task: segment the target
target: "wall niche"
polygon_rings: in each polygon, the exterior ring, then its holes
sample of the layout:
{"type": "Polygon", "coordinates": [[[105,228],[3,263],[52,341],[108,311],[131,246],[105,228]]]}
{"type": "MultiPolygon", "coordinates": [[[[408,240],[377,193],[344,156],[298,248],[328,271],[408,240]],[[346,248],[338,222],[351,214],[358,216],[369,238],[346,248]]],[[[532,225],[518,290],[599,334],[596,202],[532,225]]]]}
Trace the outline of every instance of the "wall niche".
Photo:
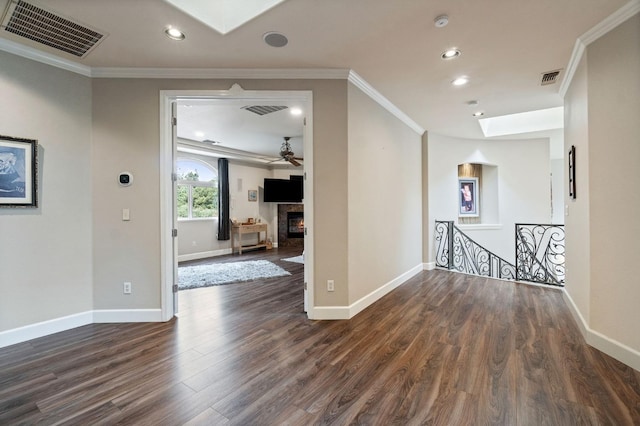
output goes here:
{"type": "MultiPolygon", "coordinates": [[[[474,200],[478,207],[477,216],[470,216],[459,214],[458,218],[458,223],[462,225],[495,224],[499,224],[498,203],[498,170],[497,166],[487,164],[469,163],[458,164],[458,179],[477,179],[477,200],[474,200]]],[[[458,194],[462,201],[463,194],[458,194]]],[[[458,213],[462,210],[458,209],[458,213]]]]}

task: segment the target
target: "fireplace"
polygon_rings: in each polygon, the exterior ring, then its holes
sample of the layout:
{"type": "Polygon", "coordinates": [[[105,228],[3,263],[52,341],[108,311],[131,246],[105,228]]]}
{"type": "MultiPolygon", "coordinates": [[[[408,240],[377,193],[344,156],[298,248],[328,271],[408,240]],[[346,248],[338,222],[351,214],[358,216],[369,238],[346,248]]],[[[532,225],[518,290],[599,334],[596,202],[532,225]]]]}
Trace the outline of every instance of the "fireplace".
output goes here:
{"type": "Polygon", "coordinates": [[[289,211],[287,214],[287,238],[304,238],[304,213],[302,212],[289,211]]]}
{"type": "Polygon", "coordinates": [[[292,204],[278,204],[277,233],[277,241],[278,247],[298,247],[303,248],[305,239],[304,236],[304,205],[301,203],[292,204]]]}

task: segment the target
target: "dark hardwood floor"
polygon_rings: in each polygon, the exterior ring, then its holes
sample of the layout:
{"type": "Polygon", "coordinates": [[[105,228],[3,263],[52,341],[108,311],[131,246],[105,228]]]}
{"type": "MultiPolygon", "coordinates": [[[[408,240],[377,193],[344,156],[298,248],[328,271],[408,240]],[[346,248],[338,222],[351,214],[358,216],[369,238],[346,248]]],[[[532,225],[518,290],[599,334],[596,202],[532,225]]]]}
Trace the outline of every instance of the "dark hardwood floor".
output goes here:
{"type": "Polygon", "coordinates": [[[421,273],[349,321],[309,321],[303,312],[302,265],[279,261],[300,253],[278,249],[218,258],[216,262],[268,258],[293,273],[289,277],[181,291],[180,316],[169,323],[95,324],[0,349],[0,425],[28,424],[257,425],[361,424],[508,425],[640,425],[640,374],[585,344],[558,290],[465,276],[438,270],[421,273]]]}

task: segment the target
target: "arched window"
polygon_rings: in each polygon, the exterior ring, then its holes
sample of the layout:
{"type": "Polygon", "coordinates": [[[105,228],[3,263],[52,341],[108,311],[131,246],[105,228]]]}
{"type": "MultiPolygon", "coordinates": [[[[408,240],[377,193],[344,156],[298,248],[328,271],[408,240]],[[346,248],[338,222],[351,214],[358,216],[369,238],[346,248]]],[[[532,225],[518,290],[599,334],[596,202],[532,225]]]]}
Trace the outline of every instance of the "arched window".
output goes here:
{"type": "Polygon", "coordinates": [[[177,192],[176,196],[177,208],[177,215],[179,220],[202,219],[218,218],[218,200],[217,171],[204,162],[199,160],[186,158],[177,158],[177,192]]]}

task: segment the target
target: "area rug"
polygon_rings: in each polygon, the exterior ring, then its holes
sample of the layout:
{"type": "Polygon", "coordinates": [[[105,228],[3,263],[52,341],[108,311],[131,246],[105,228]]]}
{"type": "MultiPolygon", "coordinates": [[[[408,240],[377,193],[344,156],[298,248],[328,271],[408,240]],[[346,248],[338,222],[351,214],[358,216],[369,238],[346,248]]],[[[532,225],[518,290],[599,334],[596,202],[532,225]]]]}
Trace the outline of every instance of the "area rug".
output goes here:
{"type": "Polygon", "coordinates": [[[304,264],[304,259],[303,255],[299,255],[299,256],[288,258],[281,259],[281,260],[291,262],[297,263],[304,264]]]}
{"type": "Polygon", "coordinates": [[[257,260],[255,261],[246,261],[226,263],[220,263],[201,265],[186,266],[178,268],[178,286],[179,290],[228,284],[238,282],[244,282],[263,278],[267,278],[291,275],[290,273],[271,262],[264,260],[257,260]]]}

